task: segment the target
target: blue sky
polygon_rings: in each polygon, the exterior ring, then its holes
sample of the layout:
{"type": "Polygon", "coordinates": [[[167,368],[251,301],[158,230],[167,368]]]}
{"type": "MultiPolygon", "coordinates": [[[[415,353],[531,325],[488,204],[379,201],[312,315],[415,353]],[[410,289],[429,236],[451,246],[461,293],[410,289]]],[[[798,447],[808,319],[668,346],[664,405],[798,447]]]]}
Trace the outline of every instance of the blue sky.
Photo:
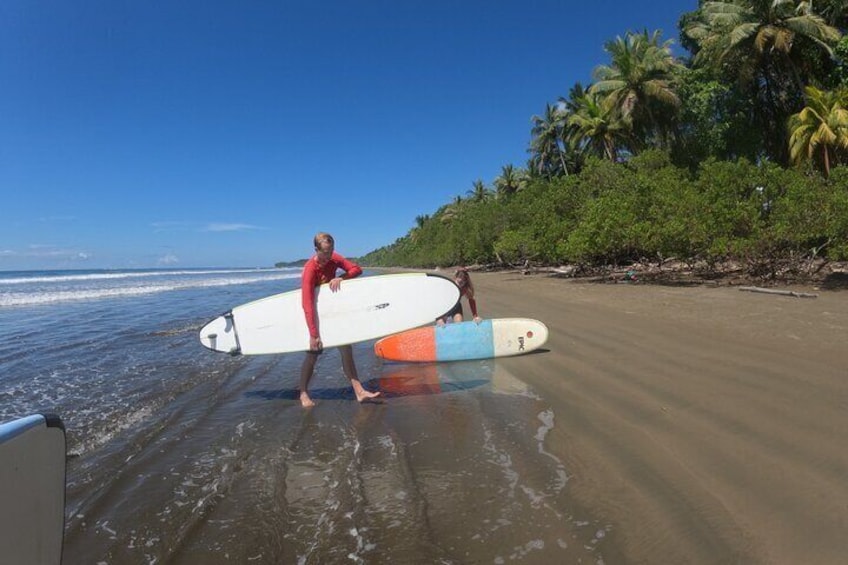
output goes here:
{"type": "Polygon", "coordinates": [[[309,256],[314,232],[331,231],[342,254],[357,257],[406,235],[418,215],[429,214],[469,190],[477,178],[490,185],[505,164],[525,165],[532,118],[578,82],[589,83],[593,67],[609,62],[602,44],[629,30],[663,29],[663,37],[677,39],[678,16],[696,8],[698,0],[490,1],[227,1],[3,0],[0,13],[0,269],[262,266],[309,256]]]}

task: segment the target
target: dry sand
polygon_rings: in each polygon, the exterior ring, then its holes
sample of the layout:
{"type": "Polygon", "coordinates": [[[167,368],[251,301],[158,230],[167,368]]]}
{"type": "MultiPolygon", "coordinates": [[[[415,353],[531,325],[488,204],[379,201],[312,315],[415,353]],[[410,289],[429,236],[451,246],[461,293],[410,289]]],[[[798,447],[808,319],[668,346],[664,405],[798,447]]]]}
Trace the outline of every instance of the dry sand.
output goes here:
{"type": "Polygon", "coordinates": [[[735,287],[673,287],[636,284],[604,284],[514,273],[473,273],[473,277],[483,317],[529,316],[544,321],[552,332],[544,352],[500,361],[554,406],[556,425],[548,436],[548,449],[566,463],[570,477],[568,488],[576,505],[612,528],[603,546],[606,563],[845,563],[848,552],[848,292],[795,287],[799,291],[818,293],[813,299],[744,292],[735,287]]]}

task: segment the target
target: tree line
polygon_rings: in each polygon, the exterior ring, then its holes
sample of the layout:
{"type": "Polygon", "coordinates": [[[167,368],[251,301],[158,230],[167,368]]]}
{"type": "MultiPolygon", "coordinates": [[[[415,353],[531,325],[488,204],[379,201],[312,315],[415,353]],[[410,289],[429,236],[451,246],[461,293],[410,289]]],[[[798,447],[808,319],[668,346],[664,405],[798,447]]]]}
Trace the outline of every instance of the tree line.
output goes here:
{"type": "Polygon", "coordinates": [[[848,260],[848,36],[848,0],[756,0],[700,1],[698,9],[680,16],[678,27],[684,57],[676,57],[660,31],[629,32],[603,45],[610,61],[595,67],[590,84],[575,83],[567,94],[531,118],[530,156],[524,167],[505,165],[491,185],[475,179],[471,189],[431,214],[417,217],[415,226],[399,240],[360,259],[367,265],[438,266],[475,263],[516,263],[598,265],[675,257],[685,262],[713,264],[730,259],[743,261],[752,272],[772,272],[816,259],[848,260]]]}

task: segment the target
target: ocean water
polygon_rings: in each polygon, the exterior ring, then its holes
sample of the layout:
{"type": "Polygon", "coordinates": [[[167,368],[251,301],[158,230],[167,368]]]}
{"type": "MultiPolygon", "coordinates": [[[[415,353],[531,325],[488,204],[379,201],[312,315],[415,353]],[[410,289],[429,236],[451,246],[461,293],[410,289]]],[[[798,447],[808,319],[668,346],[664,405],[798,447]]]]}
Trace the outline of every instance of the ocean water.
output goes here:
{"type": "Polygon", "coordinates": [[[372,354],[373,341],[353,346],[361,381],[384,394],[380,402],[360,405],[355,400],[333,349],[321,356],[310,390],[319,406],[304,411],[296,399],[301,354],[231,358],[202,348],[197,334],[204,323],[238,304],[300,287],[300,269],[193,269],[173,270],[0,272],[0,423],[37,412],[56,412],[66,424],[68,441],[65,564],[182,563],[416,563],[601,562],[606,528],[569,511],[567,469],[546,447],[546,436],[555,424],[555,413],[530,387],[495,361],[413,365],[384,363],[372,354]]]}

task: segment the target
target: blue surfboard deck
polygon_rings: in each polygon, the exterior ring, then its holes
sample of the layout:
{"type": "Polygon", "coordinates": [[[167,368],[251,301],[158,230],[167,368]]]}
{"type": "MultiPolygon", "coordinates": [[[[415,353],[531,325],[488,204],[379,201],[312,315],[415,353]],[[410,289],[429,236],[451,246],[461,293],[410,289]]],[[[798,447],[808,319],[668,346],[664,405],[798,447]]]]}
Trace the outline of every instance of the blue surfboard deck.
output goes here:
{"type": "Polygon", "coordinates": [[[449,361],[490,358],[495,356],[493,328],[492,321],[487,319],[478,324],[473,322],[455,323],[449,323],[443,327],[435,327],[435,340],[437,357],[438,361],[449,361]]]}

